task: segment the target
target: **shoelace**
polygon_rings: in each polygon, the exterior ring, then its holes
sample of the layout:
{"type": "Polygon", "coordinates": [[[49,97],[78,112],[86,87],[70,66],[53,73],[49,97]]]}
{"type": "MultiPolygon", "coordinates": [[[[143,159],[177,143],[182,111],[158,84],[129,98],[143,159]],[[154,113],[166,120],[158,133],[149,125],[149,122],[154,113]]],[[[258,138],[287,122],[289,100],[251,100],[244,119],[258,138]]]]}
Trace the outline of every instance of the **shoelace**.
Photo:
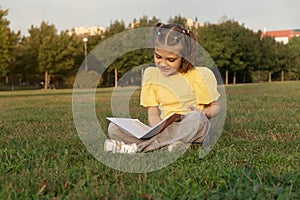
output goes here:
{"type": "Polygon", "coordinates": [[[120,152],[122,148],[123,147],[124,149],[123,145],[125,144],[123,142],[119,141],[115,141],[116,144],[115,149],[112,150],[114,150],[113,153],[120,152]]]}

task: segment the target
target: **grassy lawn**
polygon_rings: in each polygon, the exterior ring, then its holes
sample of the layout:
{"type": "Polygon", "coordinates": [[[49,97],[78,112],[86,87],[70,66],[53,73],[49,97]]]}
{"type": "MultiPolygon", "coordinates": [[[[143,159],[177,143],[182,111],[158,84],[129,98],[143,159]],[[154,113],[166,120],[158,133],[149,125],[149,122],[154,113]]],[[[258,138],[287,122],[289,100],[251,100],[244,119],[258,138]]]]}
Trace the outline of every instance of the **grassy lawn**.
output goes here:
{"type": "MultiPolygon", "coordinates": [[[[202,159],[199,158],[197,149],[191,149],[176,161],[170,165],[160,170],[147,173],[126,173],[108,167],[95,159],[87,150],[81,141],[75,129],[72,112],[72,90],[48,90],[0,92],[0,199],[300,199],[300,82],[287,82],[283,83],[270,83],[230,86],[226,87],[227,99],[227,115],[224,129],[218,142],[212,152],[202,159]]],[[[111,93],[112,89],[106,88],[97,90],[96,99],[96,106],[97,116],[102,127],[107,128],[106,116],[111,115],[110,104],[111,93]]],[[[131,105],[130,110],[133,116],[145,120],[146,116],[143,109],[138,106],[138,92],[130,99],[131,105]]]]}

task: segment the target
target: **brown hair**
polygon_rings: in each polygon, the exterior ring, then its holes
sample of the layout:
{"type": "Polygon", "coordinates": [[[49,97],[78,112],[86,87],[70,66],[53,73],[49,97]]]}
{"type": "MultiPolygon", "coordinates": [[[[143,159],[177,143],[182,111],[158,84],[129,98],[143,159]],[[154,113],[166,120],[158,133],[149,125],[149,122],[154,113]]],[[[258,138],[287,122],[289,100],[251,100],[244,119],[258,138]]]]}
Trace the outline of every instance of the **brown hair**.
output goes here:
{"type": "Polygon", "coordinates": [[[185,73],[190,70],[193,69],[196,62],[197,50],[197,45],[196,38],[195,34],[188,30],[180,24],[165,24],[159,23],[154,26],[153,37],[153,44],[154,48],[162,48],[162,46],[166,46],[171,49],[173,48],[180,49],[180,52],[178,52],[182,58],[181,66],[179,67],[178,71],[181,73],[185,73]]]}

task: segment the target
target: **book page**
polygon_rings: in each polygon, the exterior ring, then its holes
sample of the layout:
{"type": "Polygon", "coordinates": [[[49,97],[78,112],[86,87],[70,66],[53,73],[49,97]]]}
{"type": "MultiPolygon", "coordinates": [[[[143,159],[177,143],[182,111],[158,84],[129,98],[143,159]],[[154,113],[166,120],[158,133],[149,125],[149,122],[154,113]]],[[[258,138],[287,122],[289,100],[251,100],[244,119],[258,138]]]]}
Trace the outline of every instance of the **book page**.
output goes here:
{"type": "Polygon", "coordinates": [[[161,132],[162,131],[173,122],[177,121],[182,119],[183,116],[184,115],[175,113],[171,115],[160,122],[155,126],[150,129],[150,130],[142,137],[146,139],[152,137],[157,134],[161,132]]]}
{"type": "Polygon", "coordinates": [[[108,120],[114,123],[120,127],[121,129],[130,134],[138,138],[142,138],[145,134],[145,133],[151,129],[152,128],[144,124],[137,119],[123,118],[111,118],[107,117],[108,120]]]}
{"type": "Polygon", "coordinates": [[[154,136],[162,131],[173,122],[179,120],[184,116],[176,113],[163,120],[155,126],[154,127],[150,127],[144,124],[140,121],[138,119],[122,118],[113,118],[107,117],[107,119],[117,125],[121,129],[130,134],[138,138],[139,139],[143,138],[146,139],[154,136]]]}

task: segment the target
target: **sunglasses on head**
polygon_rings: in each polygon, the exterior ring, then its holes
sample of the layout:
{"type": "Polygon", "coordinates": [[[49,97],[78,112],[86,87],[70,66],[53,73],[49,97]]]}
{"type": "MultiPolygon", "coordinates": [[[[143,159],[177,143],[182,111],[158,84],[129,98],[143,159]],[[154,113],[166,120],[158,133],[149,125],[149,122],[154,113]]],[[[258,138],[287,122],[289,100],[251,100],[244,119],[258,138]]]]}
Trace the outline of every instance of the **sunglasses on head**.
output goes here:
{"type": "Polygon", "coordinates": [[[178,24],[168,24],[166,25],[162,23],[159,23],[154,26],[157,28],[157,34],[158,36],[162,35],[162,31],[160,30],[164,29],[165,31],[168,30],[166,31],[172,30],[177,31],[184,34],[189,35],[190,31],[187,29],[186,29],[182,26],[178,24]]]}

